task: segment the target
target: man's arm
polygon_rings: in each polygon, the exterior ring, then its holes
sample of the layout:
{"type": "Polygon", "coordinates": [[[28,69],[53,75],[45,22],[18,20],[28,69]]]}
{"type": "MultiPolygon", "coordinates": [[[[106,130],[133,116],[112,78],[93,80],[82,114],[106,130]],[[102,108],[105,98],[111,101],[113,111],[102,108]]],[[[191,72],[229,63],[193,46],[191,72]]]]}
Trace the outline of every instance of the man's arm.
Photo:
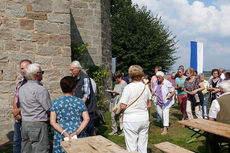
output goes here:
{"type": "Polygon", "coordinates": [[[89,80],[90,82],[89,78],[84,78],[84,83],[82,87],[83,96],[82,100],[83,100],[85,104],[88,98],[89,100],[90,94],[90,84],[89,80]]]}
{"type": "Polygon", "coordinates": [[[209,120],[213,120],[213,121],[216,119],[218,112],[219,114],[220,108],[218,101],[216,99],[212,102],[209,112],[209,120]]]}

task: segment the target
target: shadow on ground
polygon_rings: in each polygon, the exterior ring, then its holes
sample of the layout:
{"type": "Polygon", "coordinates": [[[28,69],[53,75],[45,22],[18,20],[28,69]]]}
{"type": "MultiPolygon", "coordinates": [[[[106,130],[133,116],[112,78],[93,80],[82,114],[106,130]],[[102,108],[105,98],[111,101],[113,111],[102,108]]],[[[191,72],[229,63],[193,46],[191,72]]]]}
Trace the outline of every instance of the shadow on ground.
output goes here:
{"type": "Polygon", "coordinates": [[[9,139],[1,141],[0,144],[0,152],[3,153],[12,153],[13,151],[13,137],[14,133],[15,132],[11,131],[7,133],[7,138],[9,139]]]}

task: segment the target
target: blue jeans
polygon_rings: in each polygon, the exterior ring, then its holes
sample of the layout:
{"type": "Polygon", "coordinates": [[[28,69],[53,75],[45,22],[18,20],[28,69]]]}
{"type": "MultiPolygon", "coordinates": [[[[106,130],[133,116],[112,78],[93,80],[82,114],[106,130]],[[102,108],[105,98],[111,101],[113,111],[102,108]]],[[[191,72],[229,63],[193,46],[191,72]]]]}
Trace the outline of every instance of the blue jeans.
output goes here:
{"type": "MultiPolygon", "coordinates": [[[[157,121],[161,121],[160,115],[159,115],[157,111],[156,112],[156,117],[157,121]]],[[[156,107],[157,107],[155,102],[154,105],[156,111],[156,107]]]]}
{"type": "Polygon", "coordinates": [[[207,119],[208,115],[208,108],[209,98],[205,98],[204,101],[202,108],[202,113],[203,117],[206,117],[207,119]]]}
{"type": "Polygon", "coordinates": [[[15,122],[14,126],[14,130],[13,145],[13,153],[21,153],[21,139],[22,141],[21,134],[21,122],[15,122]]]}

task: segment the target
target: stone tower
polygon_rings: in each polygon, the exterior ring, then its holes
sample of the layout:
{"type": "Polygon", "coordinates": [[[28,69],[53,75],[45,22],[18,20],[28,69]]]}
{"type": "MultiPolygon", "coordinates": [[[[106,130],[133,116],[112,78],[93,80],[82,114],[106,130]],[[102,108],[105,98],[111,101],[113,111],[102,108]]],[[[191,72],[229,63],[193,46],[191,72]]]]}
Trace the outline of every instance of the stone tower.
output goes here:
{"type": "Polygon", "coordinates": [[[111,70],[111,52],[110,29],[109,19],[110,15],[110,5],[108,0],[0,0],[0,128],[1,132],[0,137],[0,141],[7,137],[13,129],[12,105],[16,81],[19,76],[19,62],[23,59],[29,59],[33,62],[39,63],[45,71],[43,83],[48,89],[52,99],[56,98],[62,94],[59,85],[60,79],[64,76],[69,75],[69,65],[71,61],[71,50],[70,46],[72,41],[77,44],[88,43],[88,57],[93,64],[99,65],[103,65],[107,70],[111,70]]]}

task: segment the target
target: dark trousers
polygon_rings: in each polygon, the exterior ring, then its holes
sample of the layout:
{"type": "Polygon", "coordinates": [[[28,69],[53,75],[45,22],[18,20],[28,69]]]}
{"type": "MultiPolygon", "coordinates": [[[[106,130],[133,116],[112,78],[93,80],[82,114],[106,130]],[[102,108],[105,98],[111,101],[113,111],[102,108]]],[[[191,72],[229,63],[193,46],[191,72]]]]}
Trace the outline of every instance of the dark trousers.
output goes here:
{"type": "Polygon", "coordinates": [[[94,121],[95,116],[94,113],[90,113],[89,115],[90,119],[89,123],[88,123],[86,128],[86,132],[88,136],[93,136],[95,134],[94,121]]]}
{"type": "MultiPolygon", "coordinates": [[[[221,151],[221,149],[219,143],[223,142],[227,142],[228,144],[229,145],[230,145],[230,139],[217,135],[211,133],[207,133],[206,139],[207,143],[207,146],[210,153],[220,153],[221,151]]],[[[227,149],[229,149],[228,152],[230,152],[230,148],[227,149]]],[[[227,146],[229,147],[230,147],[230,146],[227,146]]]]}
{"type": "Polygon", "coordinates": [[[21,139],[22,141],[21,134],[21,122],[19,121],[17,122],[15,122],[14,125],[14,130],[13,145],[13,153],[21,153],[21,139]]]}

